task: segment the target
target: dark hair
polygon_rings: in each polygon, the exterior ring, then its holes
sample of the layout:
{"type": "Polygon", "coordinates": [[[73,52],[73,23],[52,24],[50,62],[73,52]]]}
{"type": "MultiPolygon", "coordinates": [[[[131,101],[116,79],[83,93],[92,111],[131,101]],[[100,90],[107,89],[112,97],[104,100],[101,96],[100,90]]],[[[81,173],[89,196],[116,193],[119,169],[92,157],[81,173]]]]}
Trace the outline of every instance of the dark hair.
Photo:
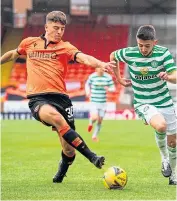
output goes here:
{"type": "Polygon", "coordinates": [[[140,26],[137,32],[136,36],[138,39],[147,40],[155,40],[156,38],[156,33],[155,28],[151,25],[142,25],[144,26],[140,26]]]}
{"type": "Polygon", "coordinates": [[[60,11],[53,11],[49,13],[48,13],[46,17],[46,23],[51,22],[60,22],[61,24],[66,25],[67,23],[66,15],[62,12],[60,11]]]}

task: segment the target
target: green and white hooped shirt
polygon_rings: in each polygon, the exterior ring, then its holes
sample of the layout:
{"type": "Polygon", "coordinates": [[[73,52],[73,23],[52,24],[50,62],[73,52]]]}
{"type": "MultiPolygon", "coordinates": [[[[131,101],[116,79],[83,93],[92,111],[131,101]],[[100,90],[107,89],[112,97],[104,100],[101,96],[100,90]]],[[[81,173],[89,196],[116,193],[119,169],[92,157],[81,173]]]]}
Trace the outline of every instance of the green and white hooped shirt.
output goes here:
{"type": "Polygon", "coordinates": [[[158,74],[163,71],[171,72],[177,69],[176,64],[175,64],[171,54],[167,48],[157,45],[154,46],[152,54],[146,57],[141,54],[139,50],[138,46],[134,47],[130,47],[121,49],[114,52],[114,56],[117,61],[121,61],[127,63],[129,68],[130,76],[132,82],[132,86],[134,94],[134,107],[136,108],[144,104],[149,104],[159,108],[169,107],[173,105],[173,102],[168,89],[166,81],[159,79],[158,74]]]}

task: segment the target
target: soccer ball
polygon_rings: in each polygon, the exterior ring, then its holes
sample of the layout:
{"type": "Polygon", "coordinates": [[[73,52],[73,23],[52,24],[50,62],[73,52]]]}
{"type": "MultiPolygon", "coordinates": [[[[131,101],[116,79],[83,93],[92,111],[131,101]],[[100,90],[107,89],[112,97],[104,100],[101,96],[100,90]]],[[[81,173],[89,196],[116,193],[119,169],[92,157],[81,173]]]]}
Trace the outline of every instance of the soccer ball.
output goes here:
{"type": "Polygon", "coordinates": [[[127,175],[125,171],[121,168],[117,166],[112,166],[114,167],[110,167],[104,174],[103,179],[103,183],[106,188],[111,189],[118,189],[120,190],[124,188],[127,182],[127,175]]]}

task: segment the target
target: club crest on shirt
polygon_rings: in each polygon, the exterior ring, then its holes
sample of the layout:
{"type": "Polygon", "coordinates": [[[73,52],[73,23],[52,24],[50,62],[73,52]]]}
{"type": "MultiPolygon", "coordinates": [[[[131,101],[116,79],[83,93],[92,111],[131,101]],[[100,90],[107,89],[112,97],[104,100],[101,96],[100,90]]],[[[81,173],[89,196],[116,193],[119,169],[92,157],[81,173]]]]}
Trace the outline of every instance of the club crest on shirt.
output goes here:
{"type": "Polygon", "coordinates": [[[53,49],[57,49],[57,45],[56,45],[51,48],[53,49]]]}
{"type": "Polygon", "coordinates": [[[33,44],[34,48],[38,45],[37,44],[36,42],[33,44]]]}
{"type": "Polygon", "coordinates": [[[153,68],[154,68],[158,67],[158,61],[154,60],[151,62],[152,69],[153,68]]]}
{"type": "Polygon", "coordinates": [[[141,66],[140,71],[142,75],[147,75],[149,71],[148,67],[142,67],[141,66]]]}

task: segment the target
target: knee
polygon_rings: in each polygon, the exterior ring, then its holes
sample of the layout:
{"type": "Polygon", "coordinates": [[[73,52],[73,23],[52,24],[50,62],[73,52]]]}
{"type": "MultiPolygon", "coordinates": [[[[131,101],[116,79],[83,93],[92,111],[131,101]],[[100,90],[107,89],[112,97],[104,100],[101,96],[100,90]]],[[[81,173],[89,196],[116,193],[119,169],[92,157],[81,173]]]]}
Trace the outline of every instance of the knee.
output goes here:
{"type": "Polygon", "coordinates": [[[93,116],[95,117],[92,117],[92,121],[97,121],[98,120],[97,116],[93,116]]]}
{"type": "Polygon", "coordinates": [[[70,157],[74,157],[75,155],[76,154],[74,149],[67,149],[63,150],[66,156],[70,157]]]}
{"type": "Polygon", "coordinates": [[[163,122],[156,125],[156,131],[160,133],[165,133],[167,128],[166,122],[163,122]]]}

